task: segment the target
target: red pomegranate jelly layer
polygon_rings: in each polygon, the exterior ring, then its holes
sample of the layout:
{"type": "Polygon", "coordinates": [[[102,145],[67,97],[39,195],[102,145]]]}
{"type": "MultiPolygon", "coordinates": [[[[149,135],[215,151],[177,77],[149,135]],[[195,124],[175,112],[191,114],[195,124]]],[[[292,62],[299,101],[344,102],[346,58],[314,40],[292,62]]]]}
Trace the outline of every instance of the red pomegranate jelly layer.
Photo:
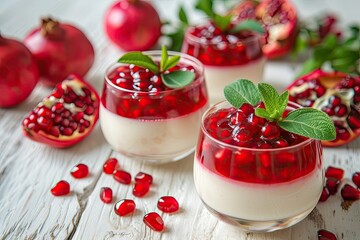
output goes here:
{"type": "Polygon", "coordinates": [[[172,118],[188,114],[196,111],[206,105],[208,99],[205,85],[203,77],[197,69],[189,65],[181,63],[168,70],[169,72],[181,70],[184,71],[191,71],[195,73],[195,78],[194,82],[187,86],[177,89],[172,89],[165,86],[161,80],[160,74],[155,74],[144,68],[132,65],[120,65],[114,68],[107,76],[112,85],[105,83],[101,101],[104,106],[112,112],[124,117],[139,119],[163,119],[172,118]]]}
{"type": "Polygon", "coordinates": [[[207,23],[209,24],[189,28],[185,35],[185,36],[182,48],[182,52],[184,52],[199,59],[204,65],[225,66],[242,65],[250,62],[263,56],[261,48],[261,37],[250,32],[243,32],[235,34],[231,34],[227,32],[223,32],[211,23],[207,23]]]}
{"type": "Polygon", "coordinates": [[[196,158],[207,168],[212,171],[223,176],[236,180],[253,183],[264,183],[268,184],[285,182],[293,180],[312,172],[315,167],[320,163],[321,155],[321,143],[318,141],[310,141],[306,138],[286,131],[280,128],[277,124],[258,117],[254,115],[254,108],[248,104],[244,104],[239,110],[233,107],[220,109],[204,118],[203,126],[207,134],[201,131],[199,141],[196,158]],[[216,140],[229,145],[220,145],[216,140]]]}

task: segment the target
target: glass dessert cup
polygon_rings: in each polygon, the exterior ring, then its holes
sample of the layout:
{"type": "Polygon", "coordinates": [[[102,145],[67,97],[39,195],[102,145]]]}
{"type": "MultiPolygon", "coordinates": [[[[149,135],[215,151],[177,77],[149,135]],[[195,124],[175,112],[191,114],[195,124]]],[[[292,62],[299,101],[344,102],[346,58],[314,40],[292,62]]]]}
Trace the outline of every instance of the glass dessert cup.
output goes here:
{"type": "Polygon", "coordinates": [[[250,79],[254,82],[259,82],[262,80],[264,67],[266,60],[262,51],[264,40],[263,36],[258,34],[253,33],[246,36],[235,35],[218,32],[212,24],[207,24],[188,28],[185,34],[181,51],[195,57],[201,61],[204,65],[206,82],[210,98],[212,103],[224,100],[223,91],[224,87],[232,82],[236,79],[250,79]]]}
{"type": "MultiPolygon", "coordinates": [[[[102,130],[106,140],[111,146],[115,150],[134,159],[144,160],[155,163],[161,163],[179,160],[190,154],[194,150],[200,125],[202,115],[208,107],[208,97],[203,72],[203,66],[198,60],[185,54],[169,52],[169,56],[177,55],[181,56],[180,62],[173,68],[180,69],[187,69],[195,72],[195,80],[187,86],[175,89],[162,88],[160,79],[146,69],[131,65],[122,64],[118,63],[110,66],[106,73],[100,108],[100,121],[102,130]],[[136,79],[130,83],[139,86],[138,90],[132,90],[122,87],[121,82],[131,73],[124,71],[118,69],[129,68],[133,69],[137,68],[136,76],[140,78],[148,74],[152,74],[150,85],[140,79],[136,79]],[[154,85],[161,86],[155,89],[154,85]],[[144,90],[144,87],[151,90],[144,90]]],[[[159,62],[161,57],[161,51],[151,51],[143,53],[152,58],[155,62],[159,62]]]]}
{"type": "MultiPolygon", "coordinates": [[[[264,149],[236,146],[217,139],[209,133],[208,129],[219,125],[209,124],[210,117],[224,109],[235,109],[227,102],[222,102],[215,105],[206,112],[202,119],[201,129],[194,160],[194,181],[199,196],[206,207],[210,212],[222,220],[237,226],[247,231],[260,231],[269,232],[289,227],[304,219],[313,209],[317,204],[323,188],[324,176],[322,165],[322,146],[320,140],[305,139],[296,144],[285,147],[264,149]]],[[[297,108],[300,106],[290,102],[287,106],[297,108]]],[[[223,119],[228,114],[225,110],[223,115],[223,119]]]]}

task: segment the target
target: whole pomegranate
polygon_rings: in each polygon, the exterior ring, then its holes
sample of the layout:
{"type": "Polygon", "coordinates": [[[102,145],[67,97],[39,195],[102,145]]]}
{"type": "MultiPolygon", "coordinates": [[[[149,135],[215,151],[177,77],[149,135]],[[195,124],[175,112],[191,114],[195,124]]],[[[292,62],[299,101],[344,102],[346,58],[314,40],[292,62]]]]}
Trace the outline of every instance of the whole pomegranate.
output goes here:
{"type": "Polygon", "coordinates": [[[37,60],[40,73],[40,80],[49,86],[54,86],[63,80],[70,74],[76,74],[83,77],[91,67],[94,61],[94,50],[92,45],[86,36],[76,27],[72,25],[64,23],[61,23],[51,18],[43,18],[40,27],[35,29],[28,34],[25,39],[25,43],[37,60]]]}
{"type": "Polygon", "coordinates": [[[141,0],[120,0],[112,5],[107,11],[105,15],[105,30],[107,35],[112,42],[124,50],[129,51],[141,51],[149,49],[156,44],[161,34],[161,23],[160,18],[157,12],[149,2],[141,0]]]}
{"type": "Polygon", "coordinates": [[[0,103],[0,107],[11,107],[24,101],[30,94],[36,85],[39,77],[36,62],[33,56],[26,46],[17,40],[5,38],[0,35],[0,103]]]}
{"type": "Polygon", "coordinates": [[[328,114],[335,124],[337,136],[336,139],[330,142],[323,142],[323,145],[328,146],[337,146],[345,144],[357,138],[360,134],[360,77],[346,75],[345,73],[335,72],[325,72],[321,70],[315,70],[315,71],[298,79],[288,87],[289,95],[289,100],[300,104],[307,107],[312,107],[323,111],[328,114]]]}
{"type": "Polygon", "coordinates": [[[29,114],[23,121],[22,124],[24,134],[32,140],[46,144],[55,147],[62,148],[69,147],[83,140],[93,129],[99,117],[99,96],[93,88],[79,76],[71,75],[60,83],[58,83],[52,93],[41,101],[29,114]]]}
{"type": "Polygon", "coordinates": [[[289,0],[264,0],[259,3],[249,0],[245,0],[235,7],[231,12],[240,21],[246,19],[256,19],[264,25],[266,32],[266,43],[263,47],[263,51],[267,58],[277,58],[285,55],[291,51],[294,45],[297,33],[297,26],[298,22],[296,9],[293,6],[289,0]]]}

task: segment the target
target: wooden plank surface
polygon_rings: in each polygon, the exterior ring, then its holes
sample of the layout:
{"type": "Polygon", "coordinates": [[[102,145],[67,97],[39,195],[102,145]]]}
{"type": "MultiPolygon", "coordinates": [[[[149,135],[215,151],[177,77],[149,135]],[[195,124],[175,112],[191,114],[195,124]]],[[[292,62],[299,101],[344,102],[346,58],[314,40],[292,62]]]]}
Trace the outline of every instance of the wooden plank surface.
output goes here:
{"type": "MultiPolygon", "coordinates": [[[[0,109],[0,239],[200,239],[230,239],[267,240],[271,239],[288,240],[317,239],[316,233],[318,229],[325,228],[337,234],[339,239],[354,240],[360,239],[360,201],[356,202],[346,211],[340,207],[341,198],[338,194],[324,203],[319,204],[316,208],[305,220],[291,228],[273,233],[263,234],[247,233],[219,221],[204,208],[197,195],[193,183],[192,170],[193,154],[179,162],[162,165],[147,165],[137,161],[128,159],[113,151],[105,141],[98,125],[86,140],[74,147],[63,150],[54,149],[31,142],[22,136],[20,124],[23,118],[50,90],[39,85],[28,100],[16,108],[8,109],[0,109]],[[146,171],[154,175],[154,186],[146,197],[136,200],[137,208],[135,214],[129,217],[121,218],[113,213],[113,204],[103,204],[98,197],[101,187],[107,186],[113,189],[116,201],[125,198],[132,198],[131,187],[117,183],[112,177],[102,172],[102,165],[109,156],[117,157],[122,167],[134,175],[140,171],[146,171]],[[161,214],[166,225],[166,231],[162,233],[153,232],[143,224],[142,218],[148,211],[157,211],[156,204],[159,197],[164,195],[174,195],[178,200],[182,209],[174,214],[161,214]],[[60,179],[68,180],[72,187],[72,192],[68,197],[55,198],[50,193],[50,187],[60,179]],[[79,162],[87,164],[91,172],[90,176],[82,180],[74,180],[68,172],[79,162]]],[[[105,9],[111,4],[110,0],[93,1],[79,0],[54,0],[50,1],[40,0],[0,0],[0,29],[2,34],[22,39],[28,31],[39,23],[39,17],[50,15],[75,23],[88,35],[96,49],[96,63],[86,77],[100,92],[102,88],[104,69],[120,55],[121,51],[112,46],[105,38],[102,27],[102,21],[105,9]]],[[[360,170],[360,139],[346,146],[334,149],[325,149],[324,160],[326,165],[341,166],[346,172],[347,182],[353,172],[360,170]]],[[[279,89],[284,88],[295,77],[294,65],[285,61],[268,62],[265,73],[265,81],[272,83],[279,89]]],[[[171,19],[175,16],[177,1],[158,0],[154,1],[162,16],[171,19]]],[[[333,9],[342,4],[342,0],[324,4],[333,9]]],[[[303,15],[313,15],[313,9],[309,5],[303,15]]],[[[307,0],[295,1],[297,6],[306,6],[307,0]]],[[[358,2],[346,0],[347,4],[359,5],[358,2]]],[[[345,6],[346,11],[353,12],[352,8],[345,6]]],[[[191,1],[186,1],[185,6],[191,6],[191,1]]],[[[321,4],[317,0],[313,2],[315,6],[321,4]]],[[[352,20],[347,15],[347,21],[352,20]]]]}

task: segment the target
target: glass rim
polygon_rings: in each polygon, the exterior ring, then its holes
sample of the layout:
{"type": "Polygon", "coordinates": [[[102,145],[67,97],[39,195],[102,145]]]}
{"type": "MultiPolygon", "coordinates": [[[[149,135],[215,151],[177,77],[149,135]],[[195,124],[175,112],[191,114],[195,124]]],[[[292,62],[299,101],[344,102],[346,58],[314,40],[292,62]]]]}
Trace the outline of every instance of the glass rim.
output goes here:
{"type": "MultiPolygon", "coordinates": [[[[130,64],[119,63],[117,62],[113,63],[108,67],[106,68],[105,75],[105,82],[110,86],[119,91],[136,94],[145,95],[154,95],[154,96],[158,95],[169,94],[178,91],[182,91],[186,89],[195,87],[200,85],[204,83],[205,81],[204,70],[204,66],[199,60],[192,56],[184,53],[172,51],[168,51],[168,55],[171,56],[180,56],[180,60],[179,63],[181,63],[182,58],[192,62],[196,65],[195,68],[199,73],[200,76],[196,78],[195,79],[192,83],[183,87],[160,91],[155,93],[153,92],[146,91],[132,90],[120,87],[111,82],[111,81],[108,77],[108,75],[111,71],[113,69],[117,66],[130,65],[130,64]]],[[[148,55],[152,57],[157,56],[161,56],[162,51],[160,50],[153,50],[151,51],[144,51],[141,53],[148,55]]]]}
{"type": "MultiPolygon", "coordinates": [[[[305,145],[309,144],[314,141],[319,141],[321,140],[311,138],[307,138],[307,139],[295,145],[293,145],[285,147],[277,148],[261,149],[246,147],[237,146],[230,144],[226,143],[211,136],[205,128],[204,123],[205,118],[209,115],[209,111],[210,112],[217,108],[217,107],[227,103],[230,107],[232,105],[226,100],[222,100],[224,101],[218,102],[206,110],[202,116],[201,121],[201,130],[205,136],[212,140],[214,142],[221,146],[228,148],[232,150],[239,151],[243,150],[255,152],[269,152],[282,151],[286,151],[296,149],[305,145]]],[[[291,104],[296,107],[301,108],[302,108],[302,106],[298,104],[291,101],[289,101],[287,105],[291,104]]]]}

